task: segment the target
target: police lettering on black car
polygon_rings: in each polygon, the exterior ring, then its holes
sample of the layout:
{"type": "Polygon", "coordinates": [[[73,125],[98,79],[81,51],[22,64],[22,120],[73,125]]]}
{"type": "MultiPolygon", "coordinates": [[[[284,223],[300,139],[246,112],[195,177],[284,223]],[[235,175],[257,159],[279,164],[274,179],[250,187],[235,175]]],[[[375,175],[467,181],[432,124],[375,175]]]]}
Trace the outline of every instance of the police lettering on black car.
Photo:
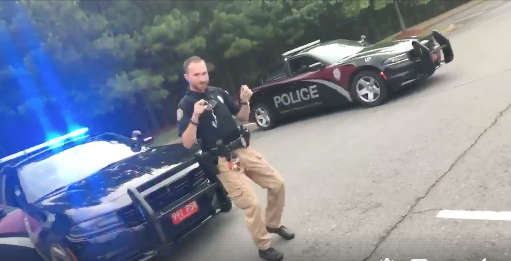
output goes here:
{"type": "Polygon", "coordinates": [[[317,89],[317,85],[314,85],[307,88],[303,88],[294,92],[285,93],[279,96],[274,96],[274,99],[275,107],[279,108],[279,104],[287,105],[299,103],[303,101],[307,101],[307,100],[319,98],[318,90],[317,89]]]}
{"type": "Polygon", "coordinates": [[[269,70],[261,81],[261,85],[252,89],[250,121],[255,122],[261,130],[268,130],[276,126],[281,119],[288,117],[300,115],[310,111],[341,106],[348,103],[356,102],[366,107],[372,107],[381,105],[387,101],[391,93],[407,86],[414,81],[427,78],[433,75],[437,68],[453,61],[454,55],[449,40],[435,30],[431,35],[423,37],[414,37],[397,41],[373,44],[366,43],[364,35],[361,41],[356,41],[341,39],[324,42],[318,40],[294,49],[284,53],[282,61],[279,65],[269,70]]]}

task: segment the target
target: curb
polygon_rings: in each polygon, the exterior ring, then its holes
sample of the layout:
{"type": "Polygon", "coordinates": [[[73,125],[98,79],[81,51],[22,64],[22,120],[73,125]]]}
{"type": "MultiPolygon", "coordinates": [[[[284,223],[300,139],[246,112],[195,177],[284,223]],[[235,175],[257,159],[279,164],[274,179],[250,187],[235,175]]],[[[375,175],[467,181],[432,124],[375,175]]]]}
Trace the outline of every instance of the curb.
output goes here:
{"type": "MultiPolygon", "coordinates": [[[[491,1],[489,0],[472,0],[472,1],[443,13],[437,16],[425,21],[413,26],[407,28],[407,30],[419,29],[423,29],[430,28],[446,20],[451,17],[460,13],[483,2],[487,1],[491,1]]],[[[385,41],[388,39],[392,39],[402,33],[402,31],[399,31],[379,41],[380,42],[385,41]]]]}
{"type": "Polygon", "coordinates": [[[452,31],[455,26],[454,24],[450,24],[449,27],[441,31],[441,33],[446,33],[452,31]]]}
{"type": "Polygon", "coordinates": [[[417,25],[410,28],[410,29],[415,28],[426,28],[431,27],[451,17],[464,11],[485,1],[490,1],[488,0],[472,0],[472,1],[463,5],[457,7],[439,15],[439,16],[423,22],[417,25]]]}

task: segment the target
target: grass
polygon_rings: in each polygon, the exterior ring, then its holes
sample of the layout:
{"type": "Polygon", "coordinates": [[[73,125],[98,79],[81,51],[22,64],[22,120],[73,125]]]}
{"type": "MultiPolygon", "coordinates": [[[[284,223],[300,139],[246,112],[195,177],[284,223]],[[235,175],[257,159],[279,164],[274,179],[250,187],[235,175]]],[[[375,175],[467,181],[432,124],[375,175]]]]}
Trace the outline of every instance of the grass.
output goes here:
{"type": "Polygon", "coordinates": [[[173,142],[179,139],[179,137],[177,132],[177,128],[175,128],[164,132],[154,137],[153,144],[151,145],[155,146],[159,146],[171,143],[175,143],[173,142]]]}

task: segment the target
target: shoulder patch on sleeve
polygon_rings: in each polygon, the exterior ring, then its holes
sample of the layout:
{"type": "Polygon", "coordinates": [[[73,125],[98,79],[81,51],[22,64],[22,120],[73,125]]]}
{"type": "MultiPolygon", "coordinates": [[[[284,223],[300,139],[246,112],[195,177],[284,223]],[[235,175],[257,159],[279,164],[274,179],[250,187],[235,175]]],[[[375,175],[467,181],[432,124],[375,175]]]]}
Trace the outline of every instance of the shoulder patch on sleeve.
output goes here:
{"type": "Polygon", "coordinates": [[[179,108],[177,111],[177,121],[180,121],[182,119],[183,115],[183,110],[179,108]]]}

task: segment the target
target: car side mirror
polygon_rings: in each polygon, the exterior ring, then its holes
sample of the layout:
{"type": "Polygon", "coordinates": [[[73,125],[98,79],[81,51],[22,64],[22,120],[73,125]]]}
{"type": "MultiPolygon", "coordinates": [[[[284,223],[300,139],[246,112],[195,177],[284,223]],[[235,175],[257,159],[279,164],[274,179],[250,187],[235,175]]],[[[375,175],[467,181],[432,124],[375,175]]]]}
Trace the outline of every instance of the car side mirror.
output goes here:
{"type": "Polygon", "coordinates": [[[318,63],[315,63],[309,66],[310,69],[313,70],[321,70],[327,67],[326,66],[326,65],[320,62],[316,62],[318,63]]]}
{"type": "Polygon", "coordinates": [[[153,137],[151,137],[143,138],[142,135],[141,131],[137,130],[136,130],[132,132],[132,140],[136,141],[135,142],[132,147],[132,151],[137,152],[139,152],[141,149],[143,145],[148,145],[152,143],[153,141],[153,137]]]}
{"type": "Polygon", "coordinates": [[[141,144],[149,144],[153,142],[153,137],[142,138],[142,133],[138,130],[136,130],[132,132],[132,139],[140,143],[141,144]]]}
{"type": "Polygon", "coordinates": [[[144,144],[148,145],[153,143],[154,139],[153,137],[147,137],[143,139],[144,144]]]}
{"type": "Polygon", "coordinates": [[[361,40],[359,42],[360,44],[365,45],[367,44],[367,37],[365,35],[361,35],[361,40]]]}

